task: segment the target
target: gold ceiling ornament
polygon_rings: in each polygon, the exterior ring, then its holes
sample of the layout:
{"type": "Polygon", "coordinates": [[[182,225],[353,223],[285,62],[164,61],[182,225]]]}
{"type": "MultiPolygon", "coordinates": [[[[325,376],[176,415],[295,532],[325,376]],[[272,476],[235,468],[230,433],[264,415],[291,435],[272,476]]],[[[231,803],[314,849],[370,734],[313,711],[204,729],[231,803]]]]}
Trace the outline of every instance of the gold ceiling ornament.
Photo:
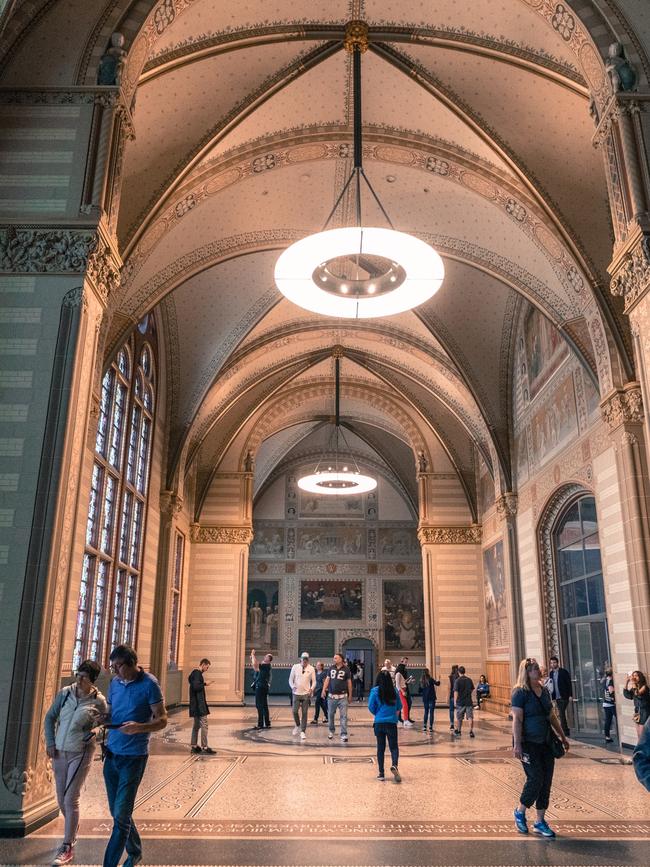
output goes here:
{"type": "Polygon", "coordinates": [[[360,20],[354,20],[349,22],[346,26],[344,41],[345,50],[349,53],[353,53],[357,49],[363,53],[367,52],[369,45],[369,28],[367,22],[360,20]]]}

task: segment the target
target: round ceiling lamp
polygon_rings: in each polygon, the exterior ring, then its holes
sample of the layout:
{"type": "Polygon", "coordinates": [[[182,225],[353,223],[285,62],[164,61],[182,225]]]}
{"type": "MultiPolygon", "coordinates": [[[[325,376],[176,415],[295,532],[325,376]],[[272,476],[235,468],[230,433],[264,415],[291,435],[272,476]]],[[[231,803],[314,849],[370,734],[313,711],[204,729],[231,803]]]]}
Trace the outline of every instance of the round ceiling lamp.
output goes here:
{"type": "Polygon", "coordinates": [[[320,459],[312,473],[299,478],[297,484],[300,489],[310,493],[345,496],[364,493],[374,490],[377,486],[377,481],[370,476],[362,474],[340,427],[340,358],[338,353],[335,357],[335,425],[327,448],[328,456],[320,459]],[[339,437],[343,440],[349,457],[345,459],[339,455],[339,437]]]}
{"type": "Polygon", "coordinates": [[[347,24],[344,44],[353,61],[354,125],[354,163],[353,168],[325,223],[323,230],[290,245],[277,259],[274,275],[277,287],[288,300],[312,312],[339,318],[371,318],[396,314],[417,307],[436,294],[444,278],[444,265],[440,256],[432,247],[416,237],[396,230],[363,169],[362,159],[361,80],[361,54],[368,49],[368,27],[365,22],[353,21],[347,24]],[[356,226],[333,229],[327,228],[348,189],[352,189],[356,198],[356,226]],[[370,191],[389,228],[363,226],[361,200],[362,180],[370,191]]]}

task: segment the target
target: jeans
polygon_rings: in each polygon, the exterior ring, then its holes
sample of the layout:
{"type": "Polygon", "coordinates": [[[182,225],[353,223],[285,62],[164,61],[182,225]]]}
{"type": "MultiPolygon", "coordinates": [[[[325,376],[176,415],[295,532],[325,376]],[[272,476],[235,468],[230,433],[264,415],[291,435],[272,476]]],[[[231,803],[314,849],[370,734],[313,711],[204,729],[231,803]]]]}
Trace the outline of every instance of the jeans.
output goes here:
{"type": "Polygon", "coordinates": [[[526,781],[520,797],[521,804],[529,808],[534,804],[538,810],[548,809],[555,759],[549,747],[545,744],[523,742],[522,751],[529,756],[529,763],[522,762],[522,766],[526,775],[526,781]]]}
{"type": "Polygon", "coordinates": [[[63,842],[71,846],[75,843],[79,822],[79,805],[81,789],[88,775],[95,751],[94,742],[90,742],[83,752],[74,752],[57,750],[53,763],[53,767],[58,805],[65,819],[64,836],[63,842]]]}
{"type": "Polygon", "coordinates": [[[453,696],[450,696],[449,701],[449,712],[450,726],[455,728],[455,708],[453,696]]]}
{"type": "Polygon", "coordinates": [[[347,737],[348,698],[346,693],[339,697],[331,694],[328,696],[328,726],[329,732],[333,734],[335,730],[335,715],[338,708],[340,719],[340,733],[341,737],[347,737]]]}
{"type": "Polygon", "coordinates": [[[377,742],[377,761],[379,774],[384,775],[384,760],[386,741],[387,739],[391,755],[392,766],[397,768],[399,757],[397,723],[376,722],[374,725],[374,730],[377,742]]]}
{"type": "Polygon", "coordinates": [[[363,699],[364,691],[364,684],[363,680],[354,680],[354,696],[357,701],[361,701],[363,699]]]}
{"type": "Polygon", "coordinates": [[[293,714],[295,726],[300,728],[302,732],[305,732],[308,720],[310,702],[310,698],[309,694],[301,695],[295,694],[293,700],[293,714]]]}
{"type": "Polygon", "coordinates": [[[566,714],[569,701],[568,699],[556,699],[556,703],[558,711],[562,729],[565,735],[569,736],[570,732],[566,714]]]}
{"type": "Polygon", "coordinates": [[[616,706],[603,706],[604,716],[604,731],[605,737],[609,738],[610,736],[612,722],[614,718],[616,718],[616,706]]]}
{"type": "Polygon", "coordinates": [[[270,717],[268,703],[268,688],[259,688],[255,690],[255,703],[258,715],[258,728],[266,727],[270,727],[270,717]]]}
{"type": "Polygon", "coordinates": [[[320,710],[322,709],[325,722],[329,721],[328,720],[328,714],[327,703],[320,693],[316,693],[315,698],[315,707],[314,720],[318,721],[320,710]]]}
{"type": "Polygon", "coordinates": [[[427,724],[430,729],[433,728],[434,719],[435,703],[435,699],[431,699],[423,703],[424,711],[424,715],[423,728],[427,728],[427,724]]]}
{"type": "Polygon", "coordinates": [[[132,756],[107,753],[103,768],[103,772],[109,807],[113,820],[113,830],[104,854],[103,867],[118,867],[125,846],[128,855],[132,862],[136,862],[142,858],[141,839],[132,818],[133,811],[138,789],[147,764],[148,756],[132,756]]]}
{"type": "Polygon", "coordinates": [[[198,736],[199,730],[201,734],[201,746],[204,750],[208,745],[208,723],[207,716],[193,716],[193,725],[191,735],[191,746],[193,747],[197,746],[198,736]]]}

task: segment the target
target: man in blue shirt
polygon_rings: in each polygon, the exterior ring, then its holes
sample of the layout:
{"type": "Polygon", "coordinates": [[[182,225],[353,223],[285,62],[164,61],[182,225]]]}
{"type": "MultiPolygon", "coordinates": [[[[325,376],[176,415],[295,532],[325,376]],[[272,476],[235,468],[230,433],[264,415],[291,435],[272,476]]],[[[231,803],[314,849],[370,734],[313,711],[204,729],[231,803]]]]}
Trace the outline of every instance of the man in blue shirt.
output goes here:
{"type": "Polygon", "coordinates": [[[127,853],[125,867],[134,867],[142,858],[141,840],[132,818],[138,788],[147,763],[150,733],[164,729],[167,724],[167,714],[158,680],[137,665],[137,653],[129,645],[117,645],[110,655],[111,667],[115,675],[110,685],[107,700],[110,725],[119,727],[110,728],[103,770],[110,812],[113,818],[113,829],[104,856],[103,867],[118,867],[125,846],[127,853]]]}

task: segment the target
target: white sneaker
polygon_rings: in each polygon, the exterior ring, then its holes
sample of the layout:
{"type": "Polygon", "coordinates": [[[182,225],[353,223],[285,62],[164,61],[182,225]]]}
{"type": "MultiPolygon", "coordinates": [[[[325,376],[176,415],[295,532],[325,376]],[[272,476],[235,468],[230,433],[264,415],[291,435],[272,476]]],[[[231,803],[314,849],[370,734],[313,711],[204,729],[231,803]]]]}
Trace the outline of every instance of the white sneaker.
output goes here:
{"type": "Polygon", "coordinates": [[[74,847],[66,844],[62,844],[57,851],[52,862],[53,867],[60,867],[71,862],[74,856],[74,847]]]}
{"type": "Polygon", "coordinates": [[[307,737],[305,732],[301,731],[300,734],[301,741],[302,740],[306,740],[307,737]]]}
{"type": "Polygon", "coordinates": [[[413,722],[406,720],[408,721],[404,721],[404,727],[410,728],[414,727],[414,726],[413,722]]]}
{"type": "Polygon", "coordinates": [[[297,735],[300,731],[300,727],[295,725],[292,731],[292,735],[297,735]]]}
{"type": "Polygon", "coordinates": [[[328,739],[333,739],[334,735],[334,733],[332,732],[328,732],[328,739]]]}
{"type": "Polygon", "coordinates": [[[340,739],[341,739],[342,742],[347,742],[348,740],[348,736],[346,735],[341,735],[340,739]]]}

